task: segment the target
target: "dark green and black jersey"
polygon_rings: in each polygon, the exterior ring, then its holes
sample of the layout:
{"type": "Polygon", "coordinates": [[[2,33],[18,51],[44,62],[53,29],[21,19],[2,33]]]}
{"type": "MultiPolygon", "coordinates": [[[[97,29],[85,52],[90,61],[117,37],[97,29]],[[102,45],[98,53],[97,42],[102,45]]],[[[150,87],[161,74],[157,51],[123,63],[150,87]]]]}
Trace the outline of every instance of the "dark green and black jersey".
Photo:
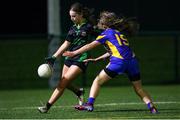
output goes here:
{"type": "MultiPolygon", "coordinates": [[[[77,50],[78,49],[87,44],[91,42],[93,38],[94,38],[98,35],[97,34],[94,29],[92,25],[87,22],[85,22],[80,25],[82,26],[79,26],[73,25],[70,29],[67,35],[66,40],[70,42],[71,42],[71,44],[68,50],[71,51],[77,50]]],[[[88,52],[85,52],[72,58],[66,57],[66,59],[68,59],[81,62],[86,59],[90,56],[88,52]]]]}

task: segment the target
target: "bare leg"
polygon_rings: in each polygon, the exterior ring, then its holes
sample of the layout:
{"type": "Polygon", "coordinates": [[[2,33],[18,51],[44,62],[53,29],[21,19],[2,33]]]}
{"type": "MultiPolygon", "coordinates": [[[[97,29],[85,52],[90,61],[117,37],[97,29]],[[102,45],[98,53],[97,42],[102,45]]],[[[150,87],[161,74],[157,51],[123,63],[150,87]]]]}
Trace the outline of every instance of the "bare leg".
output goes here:
{"type": "Polygon", "coordinates": [[[57,100],[63,93],[65,89],[71,81],[75,79],[77,76],[78,75],[81,73],[81,69],[79,67],[72,65],[66,72],[57,86],[57,87],[54,91],[48,102],[50,104],[54,104],[57,100]]]}
{"type": "Polygon", "coordinates": [[[95,80],[94,80],[92,85],[91,88],[89,96],[88,101],[87,103],[81,106],[82,105],[77,105],[76,104],[75,109],[82,110],[93,111],[94,107],[93,106],[95,99],[98,95],[100,90],[101,85],[111,79],[112,78],[108,76],[104,71],[103,69],[98,76],[96,76],[95,80]]]}
{"type": "MultiPolygon", "coordinates": [[[[67,87],[67,89],[71,91],[78,96],[79,94],[79,92],[80,88],[71,83],[69,83],[67,87]]],[[[69,68],[68,66],[64,65],[63,68],[62,73],[62,77],[61,77],[62,79],[64,75],[65,75],[69,68]]],[[[80,68],[81,72],[82,74],[82,70],[80,68]]]]}
{"type": "Polygon", "coordinates": [[[103,69],[98,76],[96,76],[95,80],[94,80],[92,85],[91,88],[89,97],[96,98],[98,96],[100,89],[101,85],[111,79],[112,78],[108,76],[104,71],[103,69]]]}
{"type": "Polygon", "coordinates": [[[142,87],[142,85],[141,80],[136,81],[132,82],[134,89],[137,95],[142,99],[145,104],[147,104],[148,108],[149,109],[151,113],[157,113],[158,112],[156,108],[155,108],[152,100],[150,96],[142,87]]]}
{"type": "Polygon", "coordinates": [[[142,85],[141,80],[136,81],[132,82],[133,86],[134,89],[136,93],[144,102],[144,103],[148,104],[146,103],[152,102],[152,100],[148,93],[142,88],[142,85]]]}
{"type": "Polygon", "coordinates": [[[78,67],[73,65],[70,67],[66,67],[68,66],[64,65],[62,75],[62,77],[59,82],[56,88],[52,94],[49,100],[46,104],[45,106],[38,107],[38,111],[42,113],[47,113],[50,108],[58,99],[63,93],[65,89],[71,82],[73,80],[81,73],[81,69],[78,67]]]}

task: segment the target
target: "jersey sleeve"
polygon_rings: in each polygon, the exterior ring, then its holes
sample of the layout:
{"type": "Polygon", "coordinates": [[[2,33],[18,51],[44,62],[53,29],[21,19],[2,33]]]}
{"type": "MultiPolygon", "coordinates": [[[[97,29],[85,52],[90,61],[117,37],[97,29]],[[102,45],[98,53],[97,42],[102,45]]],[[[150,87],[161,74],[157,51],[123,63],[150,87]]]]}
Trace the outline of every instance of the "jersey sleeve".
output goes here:
{"type": "Polygon", "coordinates": [[[96,39],[96,41],[102,43],[100,44],[105,44],[105,43],[107,39],[107,35],[103,34],[99,35],[96,39]]]}
{"type": "Polygon", "coordinates": [[[66,38],[67,41],[72,43],[74,38],[73,36],[75,35],[75,32],[71,26],[70,30],[69,30],[67,35],[66,38]]]}

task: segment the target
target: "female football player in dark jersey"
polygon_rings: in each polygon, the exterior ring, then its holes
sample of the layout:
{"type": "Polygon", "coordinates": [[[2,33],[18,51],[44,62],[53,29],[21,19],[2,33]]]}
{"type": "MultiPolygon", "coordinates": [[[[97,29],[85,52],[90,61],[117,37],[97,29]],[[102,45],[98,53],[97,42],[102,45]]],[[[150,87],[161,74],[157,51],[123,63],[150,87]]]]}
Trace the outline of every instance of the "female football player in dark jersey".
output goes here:
{"type": "Polygon", "coordinates": [[[96,39],[96,40],[90,43],[75,51],[71,52],[67,51],[62,55],[72,57],[76,55],[77,55],[94,48],[102,44],[107,48],[107,53],[95,59],[88,59],[84,61],[95,61],[109,57],[110,61],[108,65],[100,72],[94,80],[92,85],[87,103],[80,105],[75,106],[76,109],[81,110],[93,111],[94,109],[93,105],[96,97],[98,96],[101,85],[114,77],[119,74],[126,74],[131,82],[136,93],[143,101],[147,106],[151,113],[157,113],[157,110],[154,105],[150,97],[146,91],[142,88],[142,82],[141,84],[139,65],[136,57],[134,53],[130,48],[128,40],[126,36],[131,35],[133,35],[138,29],[138,25],[136,20],[132,18],[127,18],[123,17],[119,18],[114,12],[111,12],[105,11],[100,14],[100,19],[98,23],[98,25],[99,29],[103,29],[104,30],[96,39]]]}
{"type": "MultiPolygon", "coordinates": [[[[74,24],[70,29],[64,42],[59,48],[52,56],[52,57],[45,58],[46,62],[53,66],[54,62],[56,58],[60,57],[65,50],[74,51],[91,42],[90,39],[92,36],[97,37],[97,35],[93,27],[93,23],[95,19],[92,19],[91,15],[92,17],[91,10],[79,3],[74,3],[71,7],[69,11],[70,18],[71,20],[74,24]]],[[[85,52],[78,55],[73,58],[67,57],[65,58],[64,65],[62,71],[62,76],[56,88],[48,101],[45,106],[38,107],[38,110],[42,113],[47,113],[50,108],[58,99],[63,93],[65,89],[66,88],[67,88],[75,93],[81,103],[83,99],[84,90],[83,90],[72,85],[70,82],[78,77],[81,73],[85,71],[87,66],[87,64],[82,61],[90,57],[88,52],[85,52]]]]}

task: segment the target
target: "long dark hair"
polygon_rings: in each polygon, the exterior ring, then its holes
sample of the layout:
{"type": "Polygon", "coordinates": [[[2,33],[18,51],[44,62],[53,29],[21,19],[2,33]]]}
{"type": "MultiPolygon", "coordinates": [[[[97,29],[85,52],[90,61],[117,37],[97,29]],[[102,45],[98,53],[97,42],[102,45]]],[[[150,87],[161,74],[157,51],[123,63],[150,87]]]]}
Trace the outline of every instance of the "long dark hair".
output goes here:
{"type": "Polygon", "coordinates": [[[94,15],[93,16],[94,8],[90,9],[89,8],[82,5],[81,3],[77,2],[73,4],[72,3],[70,10],[74,11],[79,14],[82,14],[83,15],[83,19],[84,18],[90,22],[91,24],[96,25],[97,23],[97,21],[94,15]]]}
{"type": "Polygon", "coordinates": [[[104,26],[115,29],[119,30],[119,31],[124,33],[129,36],[133,36],[133,35],[137,34],[137,33],[139,29],[139,23],[138,23],[136,18],[135,17],[131,17],[127,18],[127,17],[121,15],[120,17],[115,14],[114,12],[104,11],[102,13],[101,11],[100,18],[100,19],[98,23],[99,26],[104,26]]]}

